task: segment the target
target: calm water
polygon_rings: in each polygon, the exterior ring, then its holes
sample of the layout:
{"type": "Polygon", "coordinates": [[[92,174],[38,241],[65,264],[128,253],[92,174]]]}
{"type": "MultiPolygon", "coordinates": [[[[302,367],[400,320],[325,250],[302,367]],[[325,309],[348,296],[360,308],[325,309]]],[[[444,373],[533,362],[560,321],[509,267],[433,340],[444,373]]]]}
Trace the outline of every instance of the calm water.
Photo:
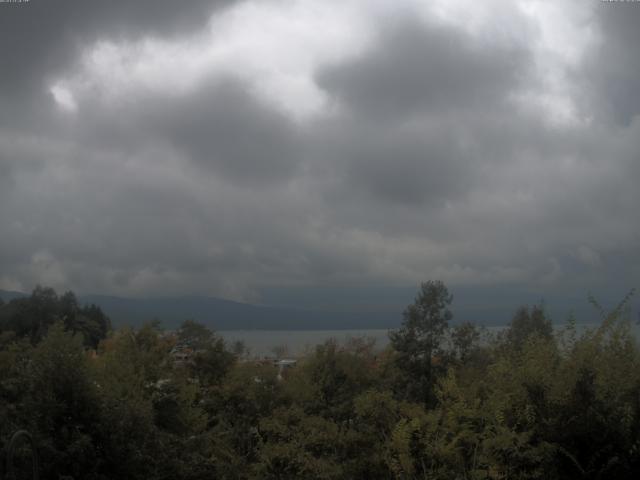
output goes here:
{"type": "Polygon", "coordinates": [[[312,330],[306,331],[294,330],[290,331],[266,330],[233,330],[216,332],[229,343],[241,340],[249,350],[250,356],[273,356],[273,347],[286,347],[287,355],[294,356],[301,355],[329,339],[334,339],[341,343],[346,342],[350,338],[367,336],[376,340],[376,347],[382,349],[388,344],[388,330],[312,330]]]}
{"type": "MultiPolygon", "coordinates": [[[[287,356],[300,356],[313,349],[316,345],[324,343],[327,339],[334,339],[340,343],[344,343],[351,338],[366,337],[374,339],[376,348],[381,349],[385,348],[389,342],[388,334],[389,330],[385,329],[371,329],[367,330],[266,330],[233,330],[216,332],[229,343],[241,340],[249,350],[249,355],[255,357],[274,356],[274,348],[285,349],[287,356]]],[[[486,327],[486,331],[489,335],[494,334],[505,328],[504,326],[486,327]]],[[[640,339],[640,327],[636,324],[632,326],[636,339],[640,339]]],[[[582,324],[577,326],[579,331],[596,326],[595,324],[582,324]]],[[[564,325],[555,325],[556,329],[564,328],[564,325]]]]}

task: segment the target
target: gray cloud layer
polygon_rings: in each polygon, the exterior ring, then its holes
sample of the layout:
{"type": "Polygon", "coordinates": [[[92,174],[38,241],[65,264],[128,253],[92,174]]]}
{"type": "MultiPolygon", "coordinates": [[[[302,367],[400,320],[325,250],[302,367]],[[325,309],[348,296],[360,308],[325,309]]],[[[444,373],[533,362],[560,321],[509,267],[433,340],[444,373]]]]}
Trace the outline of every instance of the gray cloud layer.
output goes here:
{"type": "Polygon", "coordinates": [[[432,115],[447,111],[480,109],[502,103],[510,89],[515,88],[528,67],[528,51],[517,45],[487,45],[468,34],[435,24],[427,24],[406,18],[401,24],[382,29],[377,42],[369,52],[354,60],[326,68],[318,74],[318,83],[358,114],[369,120],[400,120],[412,115],[428,112],[432,115]]]}
{"type": "MultiPolygon", "coordinates": [[[[436,19],[407,15],[371,20],[372,40],[355,55],[316,64],[309,77],[328,105],[307,118],[294,117],[260,89],[262,71],[245,74],[241,57],[235,69],[208,69],[182,90],[170,82],[188,75],[169,71],[156,81],[162,88],[139,85],[120,72],[97,88],[88,79],[86,54],[100,41],[134,46],[127,55],[139,55],[134,43],[152,39],[167,43],[195,41],[212,14],[214,20],[234,8],[227,2],[39,2],[33,0],[25,7],[0,7],[0,40],[22,47],[3,49],[0,102],[0,288],[29,288],[36,282],[82,291],[139,294],[195,292],[252,300],[262,287],[282,285],[407,285],[436,276],[456,285],[519,285],[533,288],[568,289],[628,288],[639,280],[640,222],[637,215],[640,141],[640,105],[637,94],[640,65],[632,47],[637,43],[640,6],[604,4],[594,7],[589,25],[600,36],[576,63],[556,68],[565,79],[564,88],[554,91],[540,56],[538,30],[532,26],[519,36],[483,35],[436,19]],[[60,78],[80,78],[68,111],[55,102],[49,88],[60,78]],[[570,118],[558,118],[558,110],[566,100],[573,108],[570,118]],[[104,94],[113,80],[116,93],[104,94]]],[[[534,22],[524,16],[516,22],[534,22]]]]}

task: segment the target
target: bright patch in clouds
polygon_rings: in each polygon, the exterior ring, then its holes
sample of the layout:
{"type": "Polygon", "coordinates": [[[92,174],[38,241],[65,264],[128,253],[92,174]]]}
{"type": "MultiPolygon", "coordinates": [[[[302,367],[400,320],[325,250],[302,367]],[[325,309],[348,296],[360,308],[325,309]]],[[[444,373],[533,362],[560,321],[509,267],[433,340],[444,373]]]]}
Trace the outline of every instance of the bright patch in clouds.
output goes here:
{"type": "Polygon", "coordinates": [[[358,2],[344,2],[337,5],[306,0],[294,2],[275,1],[255,3],[242,3],[220,15],[213,17],[205,31],[177,40],[147,38],[135,43],[106,41],[101,41],[87,49],[76,71],[70,74],[55,87],[57,93],[68,92],[64,99],[71,98],[72,92],[82,96],[97,95],[108,102],[115,101],[139,91],[160,92],[172,95],[187,93],[205,80],[217,76],[232,76],[247,82],[256,93],[279,108],[298,117],[305,117],[326,107],[326,97],[313,81],[314,70],[321,64],[338,61],[360,52],[367,44],[371,36],[369,15],[359,9],[358,2]]]}
{"type": "Polygon", "coordinates": [[[52,95],[56,103],[63,109],[70,112],[74,112],[77,111],[77,104],[74,97],[72,93],[68,88],[61,84],[55,84],[50,88],[50,92],[52,95]]]}
{"type": "Polygon", "coordinates": [[[540,89],[527,92],[519,98],[522,103],[549,113],[550,123],[558,125],[575,125],[589,122],[591,118],[588,112],[581,111],[574,91],[576,80],[572,76],[586,55],[592,51],[600,40],[597,31],[593,26],[593,16],[596,3],[580,2],[573,0],[555,3],[538,0],[522,1],[519,8],[531,19],[537,34],[532,38],[535,66],[542,85],[540,89]]]}
{"type": "Polygon", "coordinates": [[[436,0],[432,2],[414,2],[425,18],[438,20],[455,28],[459,28],[471,34],[482,43],[511,42],[528,46],[533,55],[537,80],[530,88],[513,97],[516,105],[545,116],[552,126],[573,126],[590,121],[589,113],[581,112],[574,92],[575,80],[570,78],[573,71],[600,40],[597,29],[593,28],[593,16],[597,3],[574,0],[559,2],[550,2],[543,0],[489,0],[482,2],[463,0],[458,1],[436,0]]]}
{"type": "Polygon", "coordinates": [[[419,15],[427,22],[440,22],[468,32],[488,46],[502,42],[533,45],[540,83],[515,96],[516,104],[547,114],[552,124],[574,124],[583,120],[572,96],[566,69],[574,66],[596,39],[594,30],[582,27],[592,12],[573,1],[571,10],[538,1],[513,2],[497,0],[487,2],[449,1],[420,2],[409,0],[394,3],[354,0],[341,2],[295,1],[272,0],[263,2],[244,2],[212,17],[206,30],[175,39],[146,38],[133,43],[120,41],[101,41],[88,48],[75,71],[62,78],[50,89],[56,101],[65,110],[76,111],[83,98],[100,98],[106,103],[118,102],[137,92],[153,92],[172,96],[186,94],[205,80],[222,76],[231,76],[246,82],[259,97],[295,118],[302,119],[325,111],[331,106],[325,94],[315,83],[314,74],[320,66],[339,62],[356,55],[370,46],[376,26],[400,16],[419,15]]]}

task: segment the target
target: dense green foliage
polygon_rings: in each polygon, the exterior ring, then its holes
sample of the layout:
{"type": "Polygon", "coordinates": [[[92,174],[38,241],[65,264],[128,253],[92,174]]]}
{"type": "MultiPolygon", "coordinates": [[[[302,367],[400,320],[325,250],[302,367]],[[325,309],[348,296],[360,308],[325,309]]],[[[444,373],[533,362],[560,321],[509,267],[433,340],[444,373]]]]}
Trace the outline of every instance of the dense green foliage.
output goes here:
{"type": "Polygon", "coordinates": [[[434,359],[442,356],[441,347],[445,332],[452,317],[452,313],[448,308],[453,299],[445,285],[439,281],[430,281],[422,284],[420,291],[413,304],[409,305],[403,313],[404,321],[401,329],[390,333],[391,346],[395,352],[395,361],[398,373],[397,380],[397,388],[406,389],[405,395],[408,399],[425,403],[428,407],[435,404],[434,391],[436,374],[434,367],[434,359]]]}
{"type": "Polygon", "coordinates": [[[82,340],[85,345],[94,348],[98,345],[99,341],[105,338],[111,326],[108,318],[96,305],[84,306],[79,306],[76,296],[70,291],[59,297],[52,288],[37,287],[29,297],[15,299],[5,304],[0,301],[0,342],[5,343],[15,339],[27,339],[33,344],[40,342],[54,323],[61,322],[67,331],[81,334],[82,340]]]}
{"type": "Polygon", "coordinates": [[[24,427],[34,434],[41,454],[42,478],[53,479],[448,479],[632,479],[640,475],[640,351],[620,308],[605,316],[600,327],[583,331],[572,322],[555,334],[542,307],[518,309],[508,329],[493,339],[470,323],[449,328],[451,296],[441,282],[424,283],[413,305],[406,309],[402,329],[392,334],[390,347],[379,353],[367,339],[355,339],[343,346],[331,341],[317,347],[279,380],[275,366],[243,358],[241,348],[229,349],[219,337],[197,323],[188,321],[174,334],[166,334],[153,322],[139,329],[108,330],[108,321],[97,308],[78,307],[71,293],[58,297],[48,289],[37,289],[30,298],[0,304],[0,448],[4,448],[11,433],[24,427]]]}

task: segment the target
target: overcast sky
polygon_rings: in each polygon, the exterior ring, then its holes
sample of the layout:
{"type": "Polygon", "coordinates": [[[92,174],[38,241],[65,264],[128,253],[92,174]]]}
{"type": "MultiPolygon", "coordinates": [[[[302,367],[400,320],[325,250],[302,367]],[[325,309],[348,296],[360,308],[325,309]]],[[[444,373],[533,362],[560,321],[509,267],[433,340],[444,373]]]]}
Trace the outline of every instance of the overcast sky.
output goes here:
{"type": "Polygon", "coordinates": [[[451,286],[504,288],[516,286],[541,291],[620,290],[620,297],[640,280],[640,4],[589,0],[536,1],[368,0],[130,1],[34,0],[22,4],[0,3],[0,289],[29,290],[37,283],[74,291],[126,295],[201,294],[259,302],[261,290],[272,287],[398,287],[438,278],[451,286]]]}

